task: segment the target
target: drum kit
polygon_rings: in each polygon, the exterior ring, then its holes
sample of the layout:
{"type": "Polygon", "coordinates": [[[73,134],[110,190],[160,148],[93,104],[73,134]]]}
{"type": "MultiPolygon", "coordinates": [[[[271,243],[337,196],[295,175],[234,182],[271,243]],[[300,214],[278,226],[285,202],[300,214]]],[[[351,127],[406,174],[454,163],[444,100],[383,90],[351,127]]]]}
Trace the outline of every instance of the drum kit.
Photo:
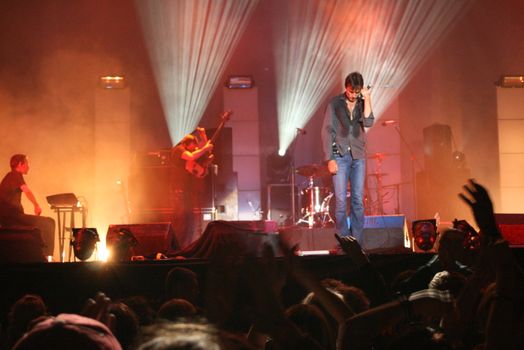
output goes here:
{"type": "MultiPolygon", "coordinates": [[[[326,184],[326,178],[331,177],[326,165],[312,164],[302,166],[295,169],[296,174],[308,178],[306,187],[300,192],[302,197],[302,206],[301,213],[303,216],[298,220],[297,224],[307,224],[308,228],[319,227],[329,227],[334,225],[335,195],[326,184]],[[323,186],[317,186],[318,182],[322,182],[323,186]]],[[[381,172],[381,163],[385,155],[382,153],[376,153],[366,158],[375,160],[377,164],[375,168],[375,172],[366,176],[373,178],[376,184],[376,203],[371,203],[367,188],[364,195],[364,205],[368,214],[384,214],[383,201],[383,190],[382,179],[389,174],[381,172]]],[[[348,188],[347,195],[347,208],[350,209],[350,192],[348,188]]]]}
{"type": "Polygon", "coordinates": [[[330,214],[328,204],[330,199],[333,195],[327,187],[323,187],[315,186],[315,179],[329,176],[329,172],[327,166],[314,164],[302,166],[296,169],[296,173],[300,175],[308,178],[308,187],[301,191],[303,201],[302,216],[297,223],[300,224],[304,223],[308,225],[309,228],[318,227],[324,227],[334,222],[330,214]]]}

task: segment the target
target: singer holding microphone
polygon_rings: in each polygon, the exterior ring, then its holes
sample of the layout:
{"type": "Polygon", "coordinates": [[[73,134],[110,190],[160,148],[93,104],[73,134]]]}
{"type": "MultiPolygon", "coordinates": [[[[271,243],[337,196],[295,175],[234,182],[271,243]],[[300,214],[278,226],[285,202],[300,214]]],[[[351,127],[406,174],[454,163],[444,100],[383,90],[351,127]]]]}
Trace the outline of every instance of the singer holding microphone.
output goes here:
{"type": "Polygon", "coordinates": [[[331,99],[326,109],[321,134],[324,159],[327,163],[328,169],[332,176],[335,199],[335,219],[337,231],[340,236],[354,236],[361,244],[364,225],[364,187],[366,172],[366,128],[372,127],[374,120],[371,104],[370,87],[364,87],[364,81],[362,75],[358,72],[352,72],[345,78],[345,92],[331,99]],[[348,226],[346,196],[349,182],[350,188],[350,226],[348,226]]]}

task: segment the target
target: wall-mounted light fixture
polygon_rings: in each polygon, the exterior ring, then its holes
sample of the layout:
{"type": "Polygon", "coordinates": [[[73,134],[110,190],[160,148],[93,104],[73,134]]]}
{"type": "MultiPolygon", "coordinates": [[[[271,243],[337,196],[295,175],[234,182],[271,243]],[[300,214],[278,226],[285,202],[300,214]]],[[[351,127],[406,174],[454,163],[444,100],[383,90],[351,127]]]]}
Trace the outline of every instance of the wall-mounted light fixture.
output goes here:
{"type": "Polygon", "coordinates": [[[524,75],[502,75],[499,80],[495,83],[498,86],[505,88],[524,88],[524,75]]]}
{"type": "Polygon", "coordinates": [[[254,82],[252,77],[250,76],[229,76],[227,82],[226,81],[226,86],[231,89],[248,89],[253,87],[254,86],[254,82]]]}
{"type": "Polygon", "coordinates": [[[126,87],[126,80],[124,76],[111,76],[107,75],[109,76],[101,76],[99,79],[99,87],[106,89],[122,89],[126,87]]]}

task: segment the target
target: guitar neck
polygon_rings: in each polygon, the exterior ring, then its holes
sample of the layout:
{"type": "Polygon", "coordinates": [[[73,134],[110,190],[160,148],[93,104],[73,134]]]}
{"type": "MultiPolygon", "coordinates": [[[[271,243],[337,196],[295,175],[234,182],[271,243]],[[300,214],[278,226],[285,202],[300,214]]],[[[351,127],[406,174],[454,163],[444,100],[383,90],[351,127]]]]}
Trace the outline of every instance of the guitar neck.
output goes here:
{"type": "Polygon", "coordinates": [[[214,143],[218,137],[219,134],[225,123],[224,121],[220,123],[220,124],[215,131],[213,135],[209,141],[210,141],[210,143],[214,144],[214,143]]]}
{"type": "Polygon", "coordinates": [[[209,141],[211,144],[215,144],[214,143],[218,137],[219,134],[225,124],[231,113],[230,110],[229,112],[225,112],[222,117],[222,119],[218,126],[213,135],[209,141]]]}

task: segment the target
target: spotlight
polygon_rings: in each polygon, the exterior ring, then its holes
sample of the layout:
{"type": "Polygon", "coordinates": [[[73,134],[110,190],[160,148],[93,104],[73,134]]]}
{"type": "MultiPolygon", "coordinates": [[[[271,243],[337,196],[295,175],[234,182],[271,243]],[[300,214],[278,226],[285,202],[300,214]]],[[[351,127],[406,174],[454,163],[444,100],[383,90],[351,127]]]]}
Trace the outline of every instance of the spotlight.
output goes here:
{"type": "Polygon", "coordinates": [[[416,247],[425,252],[430,251],[433,247],[435,243],[437,238],[437,234],[436,219],[431,219],[427,220],[417,220],[412,223],[412,234],[414,243],[413,247],[416,247]]]}
{"type": "Polygon", "coordinates": [[[107,235],[106,240],[106,244],[107,248],[111,251],[110,256],[110,260],[120,262],[130,261],[133,255],[133,248],[139,243],[134,235],[129,229],[125,228],[120,228],[117,230],[112,230],[110,228],[107,235]]]}
{"type": "Polygon", "coordinates": [[[286,153],[286,150],[284,149],[279,149],[278,151],[278,155],[282,157],[284,157],[286,153]]]}
{"type": "Polygon", "coordinates": [[[73,228],[73,239],[71,243],[73,247],[75,257],[82,261],[84,261],[90,258],[96,246],[96,243],[100,241],[96,228],[73,228]]]}
{"type": "Polygon", "coordinates": [[[459,220],[455,219],[453,222],[453,228],[454,228],[463,232],[467,234],[465,235],[463,245],[465,250],[477,250],[480,246],[480,237],[477,231],[465,220],[459,220]]]}
{"type": "Polygon", "coordinates": [[[458,151],[454,151],[452,154],[452,159],[453,163],[456,168],[463,168],[465,167],[466,159],[465,154],[462,152],[458,151]]]}

